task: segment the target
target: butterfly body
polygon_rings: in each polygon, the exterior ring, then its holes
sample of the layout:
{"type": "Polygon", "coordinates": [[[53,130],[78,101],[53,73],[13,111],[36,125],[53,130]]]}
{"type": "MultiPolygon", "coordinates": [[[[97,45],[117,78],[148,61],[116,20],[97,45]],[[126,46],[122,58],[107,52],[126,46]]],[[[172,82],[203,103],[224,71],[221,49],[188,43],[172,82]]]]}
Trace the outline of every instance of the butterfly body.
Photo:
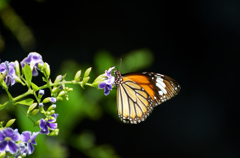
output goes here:
{"type": "Polygon", "coordinates": [[[117,87],[117,106],[118,114],[121,120],[125,123],[130,123],[135,124],[139,123],[147,118],[152,111],[154,107],[166,101],[179,93],[180,89],[180,85],[173,79],[167,76],[158,73],[150,72],[130,73],[121,75],[120,71],[116,70],[115,72],[115,84],[117,87]]]}

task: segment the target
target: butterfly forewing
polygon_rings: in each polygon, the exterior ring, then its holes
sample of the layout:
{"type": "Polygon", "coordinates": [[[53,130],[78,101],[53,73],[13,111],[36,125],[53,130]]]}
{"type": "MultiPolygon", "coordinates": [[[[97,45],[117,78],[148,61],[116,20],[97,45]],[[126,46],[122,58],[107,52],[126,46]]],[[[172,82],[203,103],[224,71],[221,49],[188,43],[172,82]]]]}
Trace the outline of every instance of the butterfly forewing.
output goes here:
{"type": "Polygon", "coordinates": [[[119,71],[115,71],[115,84],[117,87],[117,104],[118,114],[121,120],[125,123],[133,123],[135,124],[145,120],[152,110],[156,106],[178,94],[180,90],[180,85],[173,79],[167,76],[160,74],[151,72],[135,73],[131,73],[121,76],[121,73],[119,71]]]}

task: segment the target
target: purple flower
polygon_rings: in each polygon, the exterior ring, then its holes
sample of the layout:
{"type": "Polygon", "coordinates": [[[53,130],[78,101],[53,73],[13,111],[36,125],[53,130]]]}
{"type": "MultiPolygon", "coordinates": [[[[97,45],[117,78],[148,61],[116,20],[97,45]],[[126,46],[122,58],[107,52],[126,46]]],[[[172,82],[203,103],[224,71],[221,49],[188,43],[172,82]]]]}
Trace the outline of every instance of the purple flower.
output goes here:
{"type": "Polygon", "coordinates": [[[41,63],[43,65],[44,63],[42,59],[42,57],[39,53],[35,52],[32,52],[28,54],[28,56],[21,61],[21,65],[24,69],[25,64],[31,65],[30,66],[32,70],[32,76],[36,76],[38,75],[38,71],[36,70],[39,70],[38,64],[41,63]]]}
{"type": "Polygon", "coordinates": [[[26,147],[24,143],[20,143],[19,146],[19,151],[17,155],[15,155],[15,158],[18,158],[19,155],[22,155],[24,158],[27,154],[28,152],[27,145],[26,147]]]}
{"type": "MultiPolygon", "coordinates": [[[[33,143],[35,145],[37,145],[36,141],[35,140],[37,136],[39,133],[40,132],[33,132],[32,136],[31,137],[31,132],[29,131],[26,131],[22,132],[21,136],[21,140],[25,143],[27,143],[27,151],[29,155],[33,153],[34,149],[33,143]]],[[[24,150],[23,151],[24,153],[24,150]]]]}
{"type": "Polygon", "coordinates": [[[48,136],[49,132],[49,127],[52,131],[53,130],[57,128],[57,123],[54,123],[56,120],[58,116],[58,114],[52,114],[54,115],[50,115],[55,119],[50,119],[47,121],[46,121],[43,119],[41,119],[39,124],[41,131],[40,129],[40,134],[47,134],[48,136]]]}
{"type": "Polygon", "coordinates": [[[16,145],[15,141],[19,141],[20,139],[20,134],[19,134],[17,129],[15,130],[14,130],[11,128],[5,128],[2,130],[0,130],[0,152],[3,152],[7,148],[11,154],[13,154],[17,153],[19,147],[16,145]]]}
{"type": "Polygon", "coordinates": [[[106,79],[98,85],[99,90],[100,89],[104,89],[104,94],[107,96],[110,92],[112,89],[112,85],[113,85],[115,81],[115,77],[113,76],[111,76],[111,71],[116,67],[112,67],[107,70],[109,71],[105,70],[106,79]]]}
{"type": "Polygon", "coordinates": [[[45,91],[41,89],[40,91],[39,89],[39,95],[44,95],[45,93],[45,91]]]}
{"type": "Polygon", "coordinates": [[[39,107],[43,107],[44,104],[43,103],[39,103],[39,107]]]}
{"type": "Polygon", "coordinates": [[[8,87],[11,83],[11,86],[15,84],[15,78],[16,74],[15,69],[15,64],[14,62],[10,62],[10,63],[7,61],[6,61],[0,64],[0,72],[4,74],[5,73],[6,75],[4,79],[5,82],[8,87]]]}
{"type": "Polygon", "coordinates": [[[56,103],[57,99],[55,97],[51,97],[50,100],[51,103],[56,103]]]}

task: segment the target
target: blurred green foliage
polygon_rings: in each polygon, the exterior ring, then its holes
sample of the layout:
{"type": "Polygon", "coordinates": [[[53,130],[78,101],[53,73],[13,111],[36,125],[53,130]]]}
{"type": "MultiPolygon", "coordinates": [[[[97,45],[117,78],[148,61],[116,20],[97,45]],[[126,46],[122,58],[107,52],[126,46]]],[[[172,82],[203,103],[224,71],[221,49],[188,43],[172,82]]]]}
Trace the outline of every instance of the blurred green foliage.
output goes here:
{"type": "MultiPolygon", "coordinates": [[[[18,41],[21,46],[25,51],[29,51],[35,48],[35,39],[31,30],[24,22],[22,19],[9,4],[10,1],[8,0],[0,0],[0,17],[2,22],[6,29],[10,30],[15,37],[18,41]]],[[[0,36],[0,52],[3,51],[5,46],[4,37],[1,36],[1,33],[0,36]]]]}
{"type": "MultiPolygon", "coordinates": [[[[69,92],[69,100],[63,99],[65,100],[57,102],[57,107],[56,111],[59,115],[57,121],[60,131],[58,137],[51,137],[43,135],[39,135],[36,139],[37,145],[33,154],[28,157],[40,158],[44,157],[59,158],[64,158],[69,156],[69,152],[68,145],[89,157],[92,158],[98,157],[99,158],[114,158],[120,157],[115,151],[114,147],[110,144],[96,144],[94,140],[97,140],[93,130],[83,128],[79,133],[75,133],[74,129],[81,127],[81,122],[86,119],[94,121],[100,120],[102,116],[106,114],[112,116],[116,121],[120,123],[117,112],[115,88],[107,97],[104,94],[103,90],[96,90],[96,88],[85,86],[83,90],[79,85],[65,85],[73,88],[73,92],[69,92]]],[[[145,49],[134,50],[123,56],[121,66],[119,67],[121,60],[112,56],[110,52],[104,50],[98,51],[94,57],[94,65],[92,65],[92,70],[90,74],[90,84],[99,75],[104,73],[109,68],[115,65],[120,71],[124,73],[136,71],[150,66],[153,61],[153,56],[150,50],[143,48],[145,49]]],[[[79,63],[73,60],[66,60],[62,63],[58,72],[55,76],[61,74],[63,75],[67,73],[66,80],[72,80],[78,70],[84,71],[91,66],[87,63],[79,63]]],[[[16,114],[16,122],[18,125],[20,132],[27,130],[36,132],[39,131],[39,127],[33,127],[32,123],[21,111],[17,109],[16,114]]],[[[5,115],[0,115],[0,120],[12,117],[6,114],[6,113],[14,110],[14,105],[4,108],[5,112],[5,115]]],[[[42,117],[39,113],[32,119],[37,120],[42,117]]],[[[27,106],[21,106],[25,111],[27,111],[27,106]]],[[[53,82],[56,78],[52,78],[53,82]]],[[[3,94],[0,98],[5,96],[3,94]]],[[[45,95],[44,97],[49,97],[45,95]]]]}

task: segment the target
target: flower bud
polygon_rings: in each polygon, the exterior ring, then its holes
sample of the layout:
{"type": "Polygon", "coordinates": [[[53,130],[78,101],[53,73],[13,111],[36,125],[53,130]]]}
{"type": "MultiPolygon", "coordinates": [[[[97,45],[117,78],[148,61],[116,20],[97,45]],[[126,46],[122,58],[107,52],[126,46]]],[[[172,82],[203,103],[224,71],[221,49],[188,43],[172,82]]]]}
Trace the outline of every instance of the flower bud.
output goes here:
{"type": "Polygon", "coordinates": [[[35,108],[37,108],[35,107],[39,104],[36,103],[34,103],[30,105],[28,109],[27,114],[33,110],[35,108]]]}
{"type": "Polygon", "coordinates": [[[84,86],[88,81],[90,78],[91,77],[85,77],[82,82],[81,85],[83,89],[84,87],[84,86]]]}
{"type": "Polygon", "coordinates": [[[59,129],[55,129],[48,135],[51,136],[57,136],[59,133],[59,129]]]}
{"type": "Polygon", "coordinates": [[[56,108],[56,104],[52,104],[48,109],[47,111],[50,111],[56,108]]]}
{"type": "Polygon", "coordinates": [[[49,64],[45,62],[43,68],[45,70],[47,77],[48,79],[50,75],[50,68],[49,64]]]}
{"type": "Polygon", "coordinates": [[[70,92],[73,91],[73,88],[66,87],[66,91],[70,92]]]}
{"type": "Polygon", "coordinates": [[[58,97],[61,97],[67,93],[65,90],[62,90],[58,95],[58,97]]]}
{"type": "Polygon", "coordinates": [[[63,78],[63,76],[62,75],[58,75],[55,80],[54,83],[56,83],[60,82],[63,78]]]}
{"type": "Polygon", "coordinates": [[[30,114],[30,116],[32,116],[36,115],[39,111],[39,109],[34,109],[30,114]]]}
{"type": "Polygon", "coordinates": [[[57,97],[58,102],[59,101],[62,101],[64,99],[61,97],[57,97]]]}
{"type": "Polygon", "coordinates": [[[106,80],[107,77],[106,74],[102,74],[100,75],[96,78],[92,84],[93,86],[97,87],[99,84],[100,83],[106,80]]]}
{"type": "Polygon", "coordinates": [[[8,121],[5,127],[9,127],[14,123],[16,119],[12,119],[8,121]]]}
{"type": "Polygon", "coordinates": [[[39,61],[38,65],[38,69],[39,68],[41,72],[43,68],[43,63],[40,63],[39,61]]]}
{"type": "Polygon", "coordinates": [[[81,77],[80,78],[81,74],[81,70],[79,70],[76,74],[74,78],[75,81],[78,82],[79,82],[81,77]]]}
{"type": "Polygon", "coordinates": [[[39,103],[39,110],[42,114],[43,113],[45,112],[44,108],[44,104],[43,103],[39,103]]]}
{"type": "Polygon", "coordinates": [[[53,115],[55,112],[55,110],[51,110],[49,114],[49,115],[53,115]]]}
{"type": "Polygon", "coordinates": [[[39,120],[33,125],[35,126],[39,126],[39,124],[40,120],[39,120]]]}
{"type": "Polygon", "coordinates": [[[18,77],[19,75],[20,77],[20,68],[19,63],[16,59],[15,64],[15,71],[18,77]]]}
{"type": "Polygon", "coordinates": [[[45,98],[42,102],[43,103],[46,104],[44,103],[49,103],[50,101],[50,97],[45,98]]]}
{"type": "Polygon", "coordinates": [[[88,77],[90,73],[92,68],[91,67],[87,69],[84,74],[84,78],[88,77]]]}
{"type": "Polygon", "coordinates": [[[46,92],[42,89],[40,90],[39,90],[38,94],[38,98],[40,98],[40,100],[45,93],[46,92]]]}

